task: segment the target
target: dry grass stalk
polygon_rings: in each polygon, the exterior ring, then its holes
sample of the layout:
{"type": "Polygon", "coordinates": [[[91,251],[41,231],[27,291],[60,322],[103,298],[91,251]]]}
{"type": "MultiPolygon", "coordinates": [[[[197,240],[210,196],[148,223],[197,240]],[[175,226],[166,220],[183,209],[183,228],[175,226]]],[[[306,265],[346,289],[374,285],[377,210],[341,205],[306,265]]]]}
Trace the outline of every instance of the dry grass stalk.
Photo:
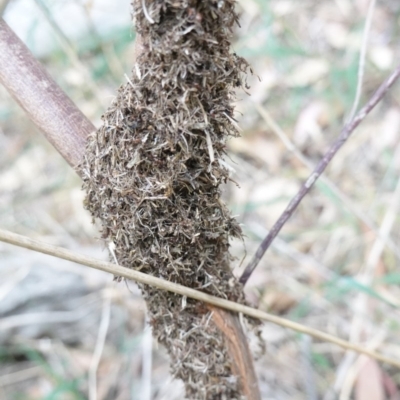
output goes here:
{"type": "MultiPolygon", "coordinates": [[[[271,322],[278,325],[310,336],[316,339],[337,345],[345,349],[351,350],[396,367],[400,369],[400,361],[376,352],[363,344],[355,344],[318,330],[260,310],[214,296],[209,295],[201,291],[193,289],[177,284],[146,274],[114,264],[93,258],[36,240],[0,229],[0,241],[36,251],[80,264],[129,279],[143,284],[152,286],[159,289],[168,291],[209,304],[211,309],[214,306],[237,313],[241,313],[255,319],[271,322]]],[[[232,347],[240,347],[239,345],[232,344],[232,347]]],[[[223,320],[220,325],[225,325],[223,320]]]]}
{"type": "MultiPolygon", "coordinates": [[[[141,41],[133,76],[119,90],[117,97],[103,117],[103,126],[90,137],[81,171],[87,193],[86,208],[103,224],[103,238],[115,247],[115,255],[121,265],[234,301],[244,302],[242,288],[230,271],[229,236],[241,236],[241,230],[221,200],[220,185],[229,179],[228,172],[221,161],[225,153],[225,143],[228,137],[237,135],[232,104],[235,88],[243,85],[243,74],[248,67],[245,61],[230,52],[231,29],[237,21],[233,0],[219,1],[158,1],[133,3],[136,25],[141,41]]],[[[259,395],[250,353],[238,320],[228,312],[208,307],[190,299],[141,285],[150,316],[155,337],[166,346],[171,357],[173,374],[184,381],[188,398],[193,399],[258,399],[259,395]]]]}

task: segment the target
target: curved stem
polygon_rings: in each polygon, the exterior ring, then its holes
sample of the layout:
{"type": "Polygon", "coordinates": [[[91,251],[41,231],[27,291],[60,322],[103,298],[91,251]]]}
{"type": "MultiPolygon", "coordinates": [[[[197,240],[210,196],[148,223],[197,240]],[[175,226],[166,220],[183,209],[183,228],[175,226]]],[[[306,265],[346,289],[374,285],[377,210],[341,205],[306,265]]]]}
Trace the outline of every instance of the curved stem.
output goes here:
{"type": "Polygon", "coordinates": [[[290,217],[291,217],[303,199],[309,192],[335,155],[359,125],[381,100],[387,92],[400,77],[400,64],[394,71],[381,85],[373,95],[368,102],[357,114],[351,122],[345,125],[336,141],[330,147],[308,178],[302,185],[297,193],[292,199],[287,207],[278,219],[260,245],[250,262],[246,267],[239,280],[244,286],[274,240],[290,217]]]}

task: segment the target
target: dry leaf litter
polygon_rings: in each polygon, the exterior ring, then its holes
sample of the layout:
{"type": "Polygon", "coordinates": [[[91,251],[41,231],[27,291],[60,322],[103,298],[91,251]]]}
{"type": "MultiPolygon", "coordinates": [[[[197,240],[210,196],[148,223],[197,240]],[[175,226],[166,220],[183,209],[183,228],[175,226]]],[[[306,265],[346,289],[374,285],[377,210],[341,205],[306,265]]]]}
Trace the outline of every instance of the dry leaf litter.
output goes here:
{"type": "MultiPolygon", "coordinates": [[[[243,302],[242,289],[230,271],[229,237],[241,237],[241,230],[221,199],[221,185],[229,180],[228,171],[223,160],[228,137],[237,135],[232,103],[235,87],[244,86],[243,78],[248,66],[245,60],[230,52],[231,34],[238,17],[234,9],[235,1],[156,0],[133,3],[133,15],[143,48],[127,83],[121,86],[115,99],[103,117],[103,126],[89,138],[84,162],[81,166],[86,193],[85,206],[102,224],[102,237],[112,245],[118,264],[231,300],[243,302]]],[[[209,311],[201,303],[143,285],[141,289],[147,304],[155,336],[169,351],[173,375],[185,381],[186,397],[193,399],[241,399],[239,383],[232,375],[229,356],[221,333],[213,323],[209,311]]]]}

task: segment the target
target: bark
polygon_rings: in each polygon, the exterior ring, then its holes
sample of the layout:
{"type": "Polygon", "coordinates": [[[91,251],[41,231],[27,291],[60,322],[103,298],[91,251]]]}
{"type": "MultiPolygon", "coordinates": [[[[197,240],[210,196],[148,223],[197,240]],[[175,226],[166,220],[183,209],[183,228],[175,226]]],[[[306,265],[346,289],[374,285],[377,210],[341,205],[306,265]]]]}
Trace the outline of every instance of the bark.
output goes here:
{"type": "Polygon", "coordinates": [[[12,96],[26,112],[30,118],[68,163],[75,169],[80,162],[84,152],[87,135],[95,130],[94,126],[83,114],[55,82],[43,67],[34,57],[28,49],[2,19],[0,19],[0,81],[12,96]]]}

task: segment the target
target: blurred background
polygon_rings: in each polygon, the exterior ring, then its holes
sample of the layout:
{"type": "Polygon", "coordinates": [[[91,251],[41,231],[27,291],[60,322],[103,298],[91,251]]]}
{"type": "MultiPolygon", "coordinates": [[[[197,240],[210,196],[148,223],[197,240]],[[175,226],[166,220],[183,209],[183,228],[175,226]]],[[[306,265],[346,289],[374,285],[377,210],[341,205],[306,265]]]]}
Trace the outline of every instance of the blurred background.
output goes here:
{"type": "MultiPolygon", "coordinates": [[[[261,309],[365,345],[394,358],[400,358],[400,88],[397,84],[364,122],[332,162],[325,174],[275,241],[246,287],[248,299],[261,309]]],[[[225,199],[243,227],[245,241],[232,241],[234,274],[239,275],[267,232],[351,114],[357,87],[359,58],[370,0],[238,0],[241,28],[235,31],[234,50],[249,61],[256,75],[248,77],[249,94],[238,92],[237,115],[243,136],[229,142],[233,183],[225,187],[225,199]]],[[[114,283],[109,275],[54,258],[0,243],[0,399],[120,399],[183,399],[182,385],[169,374],[167,353],[152,341],[146,322],[145,305],[135,284],[114,283]]],[[[130,18],[130,0],[0,0],[3,17],[89,119],[99,126],[101,116],[132,67],[135,31],[130,18]]],[[[1,86],[0,97],[0,227],[101,259],[109,258],[97,230],[82,205],[83,195],[79,178],[37,130],[1,86]]],[[[400,400],[400,371],[271,324],[264,324],[263,335],[268,352],[257,356],[256,364],[263,399],[313,399],[400,400]]],[[[366,101],[400,60],[400,1],[379,0],[373,11],[365,61],[361,105],[366,101]]]]}

